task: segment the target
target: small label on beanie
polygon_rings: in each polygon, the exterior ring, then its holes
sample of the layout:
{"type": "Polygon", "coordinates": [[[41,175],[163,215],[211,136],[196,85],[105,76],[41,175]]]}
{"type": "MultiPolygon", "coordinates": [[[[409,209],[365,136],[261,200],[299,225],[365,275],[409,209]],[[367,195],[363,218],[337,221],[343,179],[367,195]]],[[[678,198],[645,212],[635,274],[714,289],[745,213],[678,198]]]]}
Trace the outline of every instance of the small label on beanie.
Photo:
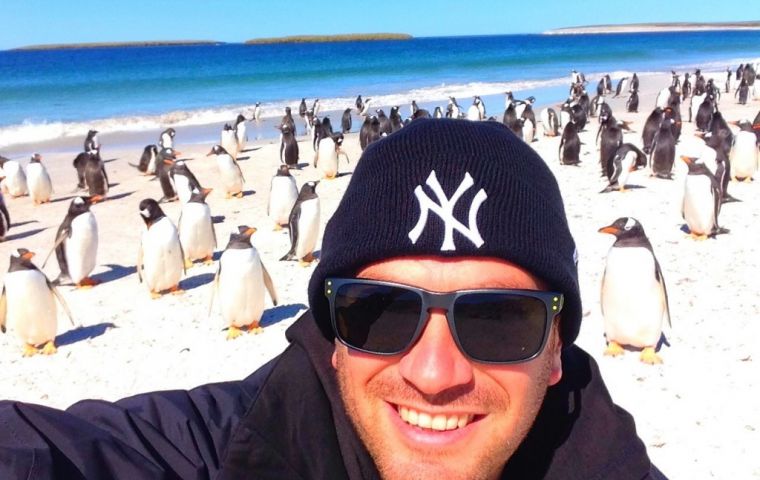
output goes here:
{"type": "Polygon", "coordinates": [[[477,215],[480,207],[487,198],[486,192],[481,188],[474,197],[470,206],[468,218],[469,228],[455,218],[453,214],[454,207],[461,197],[474,183],[472,177],[467,173],[451,198],[447,198],[437,178],[434,169],[427,178],[426,183],[432,190],[437,199],[438,203],[432,200],[424,191],[422,185],[418,185],[414,191],[420,207],[420,216],[417,223],[408,235],[413,244],[417,242],[427,224],[428,212],[432,211],[444,221],[444,236],[440,251],[452,251],[456,250],[453,238],[453,231],[456,230],[467,238],[478,248],[484,244],[477,226],[477,215]]]}

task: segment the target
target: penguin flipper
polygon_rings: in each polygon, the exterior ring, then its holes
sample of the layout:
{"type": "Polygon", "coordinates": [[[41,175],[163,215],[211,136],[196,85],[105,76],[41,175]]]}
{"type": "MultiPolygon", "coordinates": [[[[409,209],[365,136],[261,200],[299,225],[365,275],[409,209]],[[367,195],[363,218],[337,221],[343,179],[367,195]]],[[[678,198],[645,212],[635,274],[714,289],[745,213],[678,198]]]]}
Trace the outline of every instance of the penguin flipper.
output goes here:
{"type": "Polygon", "coordinates": [[[666,286],[665,282],[659,263],[655,257],[655,275],[658,282],[662,290],[663,301],[668,321],[668,326],[672,329],[672,324],[670,311],[669,306],[669,300],[666,286]]]}
{"type": "Polygon", "coordinates": [[[216,232],[215,229],[213,221],[211,221],[211,226],[212,234],[214,249],[216,249],[218,245],[216,232]]]}
{"type": "Polygon", "coordinates": [[[210,297],[209,301],[208,314],[209,319],[211,317],[214,298],[219,285],[219,281],[222,267],[220,261],[212,284],[212,288],[210,297]]]}
{"type": "Polygon", "coordinates": [[[291,244],[291,250],[282,258],[279,260],[291,260],[295,259],[295,254],[298,238],[298,223],[301,213],[301,207],[299,202],[295,204],[289,216],[289,237],[291,244]]]}
{"type": "Polygon", "coordinates": [[[244,175],[240,166],[237,160],[233,159],[233,162],[241,178],[243,183],[247,182],[246,181],[244,175]]]}
{"type": "Polygon", "coordinates": [[[79,327],[75,322],[72,315],[67,303],[56,287],[45,277],[47,285],[63,309],[67,317],[71,323],[75,328],[79,327]]]}
{"type": "Polygon", "coordinates": [[[8,227],[9,229],[11,225],[11,221],[8,209],[2,200],[1,198],[0,201],[0,211],[5,218],[7,222],[8,227]]]}
{"type": "Polygon", "coordinates": [[[262,262],[261,263],[264,283],[269,294],[272,299],[274,307],[278,305],[278,301],[276,292],[273,283],[272,279],[270,275],[262,262]]]}
{"type": "Polygon", "coordinates": [[[6,296],[5,286],[3,285],[2,293],[0,295],[0,332],[5,333],[6,331],[6,315],[7,311],[6,296]]]}
{"type": "MultiPolygon", "coordinates": [[[[71,236],[71,228],[67,228],[62,225],[58,232],[56,239],[53,246],[43,262],[42,268],[44,268],[52,254],[61,246],[65,240],[71,236]]],[[[67,266],[65,260],[65,255],[61,255],[63,256],[59,256],[59,265],[63,259],[63,264],[59,266],[63,272],[64,268],[68,274],[67,266]]]]}
{"type": "Polygon", "coordinates": [[[140,242],[137,259],[136,270],[138,277],[139,282],[142,283],[143,279],[142,277],[143,265],[143,247],[142,242],[140,242]]]}

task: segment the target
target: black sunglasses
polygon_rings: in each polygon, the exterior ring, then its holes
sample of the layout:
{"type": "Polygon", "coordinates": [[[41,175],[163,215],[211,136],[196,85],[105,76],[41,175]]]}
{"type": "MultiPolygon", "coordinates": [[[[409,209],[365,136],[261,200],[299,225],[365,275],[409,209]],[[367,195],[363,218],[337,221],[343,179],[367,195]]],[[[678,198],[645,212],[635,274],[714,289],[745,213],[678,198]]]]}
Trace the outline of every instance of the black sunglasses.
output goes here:
{"type": "Polygon", "coordinates": [[[478,289],[439,293],[397,283],[363,279],[328,278],[325,282],[325,293],[329,301],[332,326],[338,340],[352,349],[379,355],[395,355],[405,352],[417,341],[424,329],[430,308],[445,308],[450,331],[461,352],[473,361],[496,364],[510,364],[528,361],[539,355],[546,344],[553,319],[562,310],[563,294],[535,290],[478,289]]]}

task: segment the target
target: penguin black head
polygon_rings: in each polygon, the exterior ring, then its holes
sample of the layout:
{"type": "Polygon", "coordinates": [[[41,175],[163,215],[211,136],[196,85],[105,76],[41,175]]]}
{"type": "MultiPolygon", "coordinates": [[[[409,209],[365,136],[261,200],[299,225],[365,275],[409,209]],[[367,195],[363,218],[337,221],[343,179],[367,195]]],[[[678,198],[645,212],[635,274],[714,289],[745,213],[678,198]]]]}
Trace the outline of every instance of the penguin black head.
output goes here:
{"type": "Polygon", "coordinates": [[[288,107],[285,107],[285,114],[289,116],[290,114],[291,116],[291,109],[288,105],[288,107]]]}
{"type": "Polygon", "coordinates": [[[601,228],[597,232],[612,234],[619,240],[634,238],[647,238],[643,228],[643,227],[639,221],[632,217],[620,217],[611,224],[601,228]]]}
{"type": "Polygon", "coordinates": [[[16,251],[11,253],[9,265],[9,272],[21,270],[37,270],[36,266],[31,261],[35,254],[36,253],[32,252],[25,248],[18,248],[16,251]]]}
{"type": "Polygon", "coordinates": [[[246,119],[244,115],[240,114],[239,113],[236,119],[236,123],[238,124],[245,121],[246,119]]]}
{"type": "Polygon", "coordinates": [[[246,249],[252,247],[251,240],[250,242],[251,237],[258,229],[246,225],[238,226],[238,233],[231,233],[229,239],[226,249],[246,249]]]}
{"type": "Polygon", "coordinates": [[[713,175],[709,168],[705,164],[694,157],[689,157],[682,154],[681,158],[687,165],[688,169],[688,173],[692,175],[704,175],[713,176],[713,175]]]}
{"type": "Polygon", "coordinates": [[[162,162],[169,165],[172,165],[176,159],[182,153],[172,148],[163,148],[159,153],[162,162]]]}
{"type": "Polygon", "coordinates": [[[88,212],[91,206],[104,198],[99,195],[94,195],[92,196],[78,196],[73,199],[69,205],[68,214],[72,218],[82,214],[88,212]]]}
{"type": "Polygon", "coordinates": [[[139,207],[140,216],[144,221],[147,227],[150,228],[152,224],[166,216],[158,203],[158,202],[152,199],[145,199],[140,202],[139,207]]]}
{"type": "Polygon", "coordinates": [[[311,198],[316,198],[317,195],[315,190],[319,181],[311,181],[307,182],[302,185],[301,190],[299,194],[299,200],[311,198]]]}
{"type": "Polygon", "coordinates": [[[289,167],[285,164],[281,164],[278,168],[276,175],[277,176],[292,176],[289,171],[289,167]]]}
{"type": "Polygon", "coordinates": [[[196,188],[192,190],[190,199],[189,199],[188,203],[205,203],[207,196],[214,190],[211,188],[206,188],[198,189],[196,188]]]}
{"type": "Polygon", "coordinates": [[[30,163],[41,163],[42,156],[38,153],[35,153],[31,156],[30,163]]]}
{"type": "Polygon", "coordinates": [[[221,146],[217,144],[213,146],[211,150],[206,156],[228,154],[228,152],[221,146]]]}
{"type": "Polygon", "coordinates": [[[167,132],[173,139],[175,137],[176,133],[176,132],[173,128],[169,128],[168,127],[167,132]]]}
{"type": "Polygon", "coordinates": [[[226,123],[225,124],[223,128],[223,131],[228,131],[233,130],[233,127],[230,125],[226,123]]]}

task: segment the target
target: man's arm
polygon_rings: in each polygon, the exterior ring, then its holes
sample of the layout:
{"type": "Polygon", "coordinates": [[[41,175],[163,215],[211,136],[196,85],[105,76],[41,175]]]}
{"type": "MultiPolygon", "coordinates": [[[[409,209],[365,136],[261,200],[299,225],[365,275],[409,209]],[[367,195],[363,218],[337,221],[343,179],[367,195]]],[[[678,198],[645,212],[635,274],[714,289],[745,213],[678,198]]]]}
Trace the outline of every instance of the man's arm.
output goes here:
{"type": "Polygon", "coordinates": [[[242,381],[206,385],[189,391],[168,391],[137,395],[114,403],[92,400],[78,402],[65,411],[37,405],[6,401],[0,402],[0,479],[15,479],[57,478],[200,479],[212,478],[219,469],[226,446],[236,426],[254,401],[259,390],[275,363],[276,358],[242,381]]]}

